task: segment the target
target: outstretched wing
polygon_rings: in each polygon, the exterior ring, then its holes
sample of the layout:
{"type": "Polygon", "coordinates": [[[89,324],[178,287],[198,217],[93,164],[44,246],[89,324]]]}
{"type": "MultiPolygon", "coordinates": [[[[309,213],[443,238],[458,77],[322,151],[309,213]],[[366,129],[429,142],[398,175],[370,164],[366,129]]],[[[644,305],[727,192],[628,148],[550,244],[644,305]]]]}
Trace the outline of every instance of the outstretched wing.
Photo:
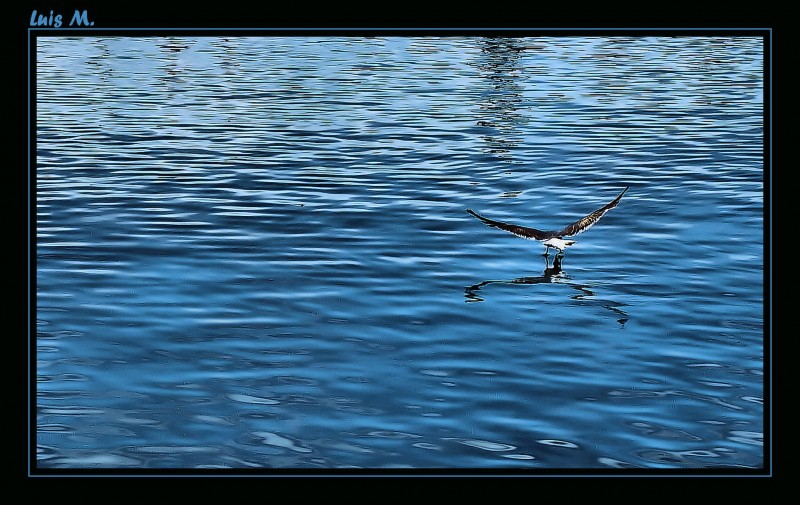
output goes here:
{"type": "Polygon", "coordinates": [[[590,214],[580,219],[569,225],[555,235],[560,237],[567,236],[574,236],[587,230],[603,217],[607,212],[617,206],[623,196],[629,188],[626,186],[622,192],[613,200],[604,206],[596,210],[590,214]]]}
{"type": "Polygon", "coordinates": [[[489,226],[510,232],[515,235],[526,239],[543,240],[557,236],[554,232],[549,232],[543,231],[533,228],[515,225],[510,224],[486,218],[467,208],[467,212],[489,226]]]}

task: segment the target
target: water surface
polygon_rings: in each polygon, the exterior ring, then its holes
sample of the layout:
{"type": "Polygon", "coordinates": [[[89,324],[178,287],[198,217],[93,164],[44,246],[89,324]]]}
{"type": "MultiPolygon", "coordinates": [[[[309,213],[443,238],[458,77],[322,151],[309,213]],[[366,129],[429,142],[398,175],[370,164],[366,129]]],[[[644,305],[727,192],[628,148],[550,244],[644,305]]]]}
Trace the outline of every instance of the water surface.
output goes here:
{"type": "Polygon", "coordinates": [[[412,468],[603,469],[753,468],[763,466],[763,214],[763,56],[761,39],[744,37],[601,37],[489,38],[205,37],[194,38],[42,37],[37,44],[36,296],[37,466],[44,468],[412,468]],[[464,212],[469,207],[491,218],[555,230],[607,203],[625,186],[631,186],[621,203],[577,241],[556,270],[541,245],[485,226],[464,212]]]}

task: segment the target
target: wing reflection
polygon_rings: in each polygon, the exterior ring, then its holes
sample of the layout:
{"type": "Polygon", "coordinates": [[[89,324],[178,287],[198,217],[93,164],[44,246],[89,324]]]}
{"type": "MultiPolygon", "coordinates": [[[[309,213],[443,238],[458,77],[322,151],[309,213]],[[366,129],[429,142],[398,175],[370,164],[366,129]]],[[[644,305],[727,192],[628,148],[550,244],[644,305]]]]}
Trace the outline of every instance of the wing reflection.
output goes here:
{"type": "Polygon", "coordinates": [[[465,288],[465,302],[481,302],[485,300],[478,294],[487,286],[494,284],[521,285],[532,285],[546,283],[563,284],[579,292],[570,297],[575,300],[594,301],[614,314],[620,317],[616,320],[623,326],[629,319],[629,315],[621,308],[625,304],[611,300],[598,299],[595,292],[587,285],[573,281],[562,268],[563,254],[557,254],[550,265],[548,257],[544,257],[545,267],[542,275],[521,277],[509,280],[487,280],[465,288]]]}

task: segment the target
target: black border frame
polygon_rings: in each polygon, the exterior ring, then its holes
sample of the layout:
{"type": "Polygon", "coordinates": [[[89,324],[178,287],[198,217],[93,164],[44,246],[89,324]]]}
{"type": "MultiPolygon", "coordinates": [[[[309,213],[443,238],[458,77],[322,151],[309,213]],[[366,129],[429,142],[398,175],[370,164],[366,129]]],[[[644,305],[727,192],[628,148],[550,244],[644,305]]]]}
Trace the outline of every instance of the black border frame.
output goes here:
{"type": "MultiPolygon", "coordinates": [[[[155,21],[134,15],[122,19],[98,17],[96,27],[86,28],[27,27],[27,77],[28,85],[27,116],[28,122],[27,171],[27,267],[28,300],[27,319],[28,384],[27,393],[27,477],[34,477],[254,477],[589,477],[773,477],[772,328],[772,160],[773,156],[772,117],[772,98],[773,28],[455,28],[336,28],[236,27],[232,21],[229,28],[168,28],[176,15],[179,22],[184,20],[177,14],[163,16],[154,23],[167,26],[136,28],[130,25],[155,21]],[[764,467],[753,469],[714,468],[697,470],[689,469],[542,469],[520,470],[473,468],[433,469],[368,469],[360,470],[314,469],[51,469],[38,468],[36,462],[36,269],[36,42],[38,38],[52,36],[125,36],[148,37],[171,36],[333,36],[369,37],[388,36],[484,37],[603,36],[656,37],[739,36],[762,37],[764,60],[764,103],[763,107],[764,147],[764,339],[763,345],[764,373],[764,467]],[[111,26],[107,23],[127,25],[123,27],[111,26]]],[[[225,23],[230,16],[224,16],[216,22],[225,23]]],[[[239,21],[254,22],[258,20],[247,18],[239,21]]]]}

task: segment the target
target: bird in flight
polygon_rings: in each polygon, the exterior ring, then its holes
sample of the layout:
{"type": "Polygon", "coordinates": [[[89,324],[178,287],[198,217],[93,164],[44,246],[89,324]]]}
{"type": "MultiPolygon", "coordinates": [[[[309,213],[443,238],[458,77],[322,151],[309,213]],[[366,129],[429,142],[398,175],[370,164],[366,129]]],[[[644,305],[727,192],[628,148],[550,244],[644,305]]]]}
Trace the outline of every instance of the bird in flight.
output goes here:
{"type": "Polygon", "coordinates": [[[557,249],[562,255],[566,247],[574,245],[576,240],[566,240],[562,237],[570,237],[585,231],[595,224],[610,210],[617,206],[623,196],[630,187],[626,186],[618,196],[602,207],[574,222],[559,231],[544,231],[533,228],[505,223],[484,217],[468,208],[467,212],[489,226],[510,232],[518,237],[540,241],[546,247],[544,256],[548,256],[550,248],[557,249]]]}

